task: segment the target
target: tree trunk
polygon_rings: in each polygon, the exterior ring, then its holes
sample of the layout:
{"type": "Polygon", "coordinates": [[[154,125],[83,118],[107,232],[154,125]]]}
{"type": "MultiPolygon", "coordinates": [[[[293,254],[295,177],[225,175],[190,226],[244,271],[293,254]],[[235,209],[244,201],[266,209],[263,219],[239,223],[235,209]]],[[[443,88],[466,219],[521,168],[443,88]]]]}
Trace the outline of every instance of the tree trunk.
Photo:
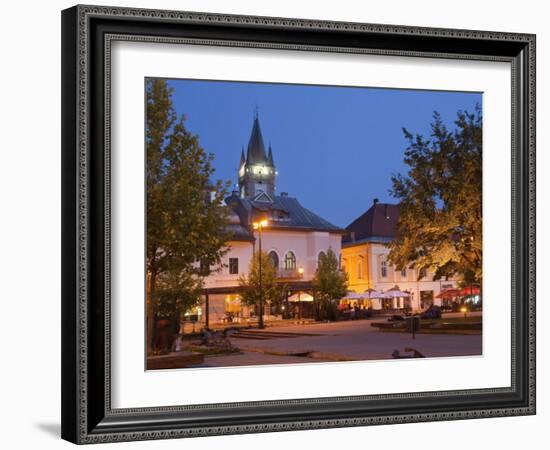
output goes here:
{"type": "Polygon", "coordinates": [[[152,353],[154,349],[155,329],[155,307],[156,285],[156,272],[151,273],[151,271],[148,275],[148,280],[146,292],[147,318],[147,334],[146,338],[147,346],[147,353],[148,355],[152,353]]]}

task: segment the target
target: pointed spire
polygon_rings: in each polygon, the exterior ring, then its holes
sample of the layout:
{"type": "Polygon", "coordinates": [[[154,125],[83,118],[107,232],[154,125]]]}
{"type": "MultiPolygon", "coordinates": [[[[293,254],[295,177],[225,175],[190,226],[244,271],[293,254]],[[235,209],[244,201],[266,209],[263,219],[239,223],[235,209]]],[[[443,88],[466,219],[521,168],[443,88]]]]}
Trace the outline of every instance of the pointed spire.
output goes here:
{"type": "Polygon", "coordinates": [[[267,160],[264,143],[260,127],[258,115],[256,110],[256,114],[254,119],[253,126],[247,150],[247,156],[246,158],[247,164],[265,164],[267,160]]]}
{"type": "Polygon", "coordinates": [[[268,156],[268,165],[272,167],[275,167],[273,159],[272,148],[270,143],[269,147],[268,156]]]}
{"type": "Polygon", "coordinates": [[[244,165],[246,161],[244,153],[244,147],[243,145],[241,152],[241,154],[239,168],[243,166],[243,163],[244,165]]]}

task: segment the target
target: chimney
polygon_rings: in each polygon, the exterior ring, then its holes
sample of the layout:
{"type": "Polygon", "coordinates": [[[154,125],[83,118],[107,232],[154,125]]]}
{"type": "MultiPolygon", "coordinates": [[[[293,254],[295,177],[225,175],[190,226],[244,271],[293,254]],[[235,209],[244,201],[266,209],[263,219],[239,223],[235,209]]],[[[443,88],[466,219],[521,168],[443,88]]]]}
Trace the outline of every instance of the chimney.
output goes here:
{"type": "Polygon", "coordinates": [[[281,192],[280,195],[282,197],[288,197],[288,192],[281,192]]]}
{"type": "Polygon", "coordinates": [[[373,205],[376,205],[379,201],[379,199],[378,198],[374,198],[373,201],[373,205]]]}
{"type": "Polygon", "coordinates": [[[350,233],[350,237],[351,241],[355,241],[355,231],[351,231],[350,233]]]}

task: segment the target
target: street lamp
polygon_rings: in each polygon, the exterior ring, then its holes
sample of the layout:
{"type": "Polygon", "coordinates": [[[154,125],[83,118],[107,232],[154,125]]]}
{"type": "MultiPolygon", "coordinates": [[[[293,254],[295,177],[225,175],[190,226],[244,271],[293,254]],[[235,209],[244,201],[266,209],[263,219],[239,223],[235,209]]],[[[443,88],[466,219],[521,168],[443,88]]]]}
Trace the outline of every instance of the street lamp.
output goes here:
{"type": "MultiPolygon", "coordinates": [[[[301,291],[299,291],[298,294],[298,317],[300,321],[302,318],[302,314],[301,295],[301,291]]],[[[300,279],[303,275],[304,271],[303,267],[299,267],[298,270],[298,272],[300,276],[300,279]]]]}
{"type": "Polygon", "coordinates": [[[261,248],[262,243],[261,239],[262,235],[262,229],[268,226],[268,222],[266,219],[253,223],[253,229],[258,230],[259,238],[259,249],[258,253],[259,263],[259,288],[260,292],[259,311],[259,321],[258,325],[260,329],[264,329],[263,313],[264,315],[263,306],[263,297],[262,274],[262,261],[261,256],[262,246],[261,248]]]}

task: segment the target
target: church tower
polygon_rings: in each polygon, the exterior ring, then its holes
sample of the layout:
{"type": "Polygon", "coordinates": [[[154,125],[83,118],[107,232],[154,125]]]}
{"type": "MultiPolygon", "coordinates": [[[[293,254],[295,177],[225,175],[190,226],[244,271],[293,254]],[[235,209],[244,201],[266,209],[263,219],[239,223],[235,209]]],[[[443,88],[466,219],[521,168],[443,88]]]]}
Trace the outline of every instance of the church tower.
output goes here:
{"type": "Polygon", "coordinates": [[[276,171],[274,163],[272,150],[270,145],[267,155],[266,153],[257,112],[254,118],[252,130],[245,157],[244,148],[241,153],[238,184],[241,198],[246,198],[253,199],[257,201],[273,202],[275,195],[275,185],[276,171]]]}

